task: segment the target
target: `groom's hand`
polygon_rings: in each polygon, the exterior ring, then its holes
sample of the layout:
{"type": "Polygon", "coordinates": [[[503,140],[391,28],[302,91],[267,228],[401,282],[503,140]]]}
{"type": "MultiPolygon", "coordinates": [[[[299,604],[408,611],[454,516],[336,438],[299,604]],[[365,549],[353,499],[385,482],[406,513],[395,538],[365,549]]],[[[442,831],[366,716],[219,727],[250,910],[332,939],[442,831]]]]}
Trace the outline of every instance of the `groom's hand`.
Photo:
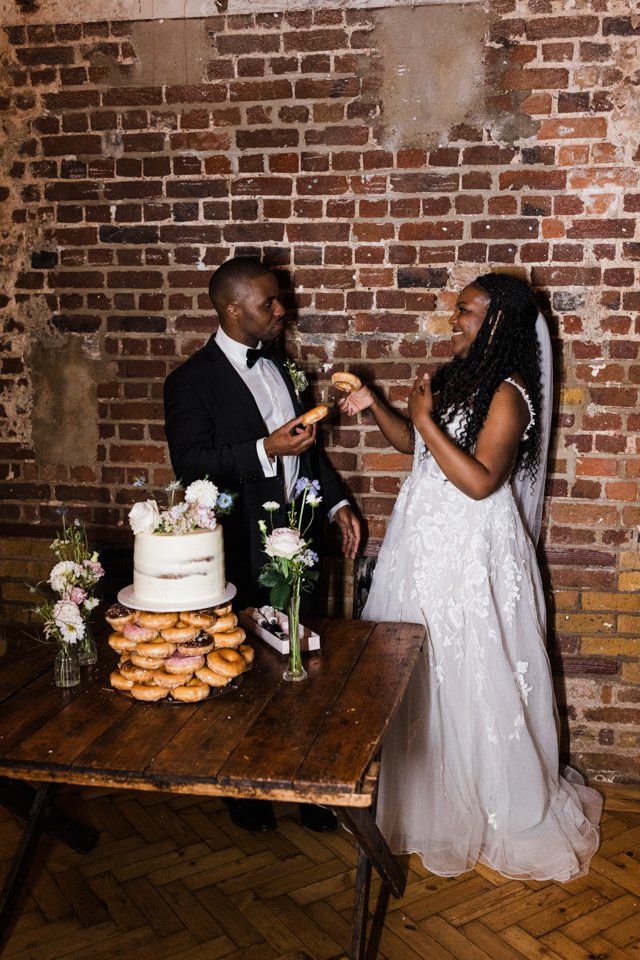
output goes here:
{"type": "Polygon", "coordinates": [[[361,536],[361,527],[360,522],[349,506],[345,505],[337,510],[334,519],[340,530],[342,541],[342,550],[343,554],[347,559],[354,560],[356,556],[360,542],[361,536]]]}
{"type": "Polygon", "coordinates": [[[264,452],[271,458],[279,456],[298,456],[305,451],[315,442],[316,434],[316,428],[315,424],[305,427],[301,421],[301,417],[297,417],[283,425],[264,439],[264,452]]]}

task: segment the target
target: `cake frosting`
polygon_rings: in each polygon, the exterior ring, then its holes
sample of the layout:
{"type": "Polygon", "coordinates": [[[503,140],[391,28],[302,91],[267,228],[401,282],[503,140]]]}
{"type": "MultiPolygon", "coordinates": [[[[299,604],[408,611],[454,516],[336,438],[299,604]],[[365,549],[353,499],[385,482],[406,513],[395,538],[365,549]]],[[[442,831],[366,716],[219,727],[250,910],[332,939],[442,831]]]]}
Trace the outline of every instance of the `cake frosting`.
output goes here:
{"type": "Polygon", "coordinates": [[[177,535],[169,533],[139,533],[134,536],[133,591],[139,602],[152,605],[157,602],[165,605],[174,601],[178,607],[208,606],[223,595],[226,585],[222,528],[219,524],[213,529],[194,529],[187,533],[177,535]]]}

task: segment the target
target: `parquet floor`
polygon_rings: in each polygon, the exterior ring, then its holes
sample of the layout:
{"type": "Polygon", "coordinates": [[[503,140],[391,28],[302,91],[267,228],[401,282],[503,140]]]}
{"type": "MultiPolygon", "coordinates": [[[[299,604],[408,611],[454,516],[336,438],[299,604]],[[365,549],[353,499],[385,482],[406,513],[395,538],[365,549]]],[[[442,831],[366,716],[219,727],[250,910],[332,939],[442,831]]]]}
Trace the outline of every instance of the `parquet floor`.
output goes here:
{"type": "MultiPolygon", "coordinates": [[[[99,829],[102,839],[92,852],[83,857],[48,836],[43,842],[2,960],[16,960],[344,960],[349,941],[355,858],[351,837],[342,831],[320,837],[299,827],[296,807],[277,805],[279,831],[258,836],[233,828],[220,801],[184,796],[86,790],[79,794],[64,793],[59,804],[99,829]]],[[[441,879],[427,873],[415,857],[410,858],[407,891],[402,901],[389,901],[384,927],[375,926],[368,960],[608,960],[640,959],[640,804],[623,804],[603,815],[602,846],[588,877],[567,884],[509,881],[483,868],[455,879],[441,879]]],[[[0,807],[0,875],[3,879],[23,826],[19,819],[0,807]]],[[[372,909],[380,888],[374,881],[372,909]]]]}

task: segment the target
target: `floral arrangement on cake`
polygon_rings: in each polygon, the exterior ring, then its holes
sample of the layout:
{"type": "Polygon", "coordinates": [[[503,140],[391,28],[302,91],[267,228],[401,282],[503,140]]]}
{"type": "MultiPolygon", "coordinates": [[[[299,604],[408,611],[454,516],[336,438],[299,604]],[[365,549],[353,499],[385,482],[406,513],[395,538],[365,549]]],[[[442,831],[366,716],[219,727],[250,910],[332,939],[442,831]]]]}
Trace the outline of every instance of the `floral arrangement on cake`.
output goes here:
{"type": "MultiPolygon", "coordinates": [[[[215,529],[219,517],[226,515],[231,511],[236,495],[228,492],[220,492],[214,483],[205,478],[191,483],[185,490],[179,480],[169,484],[166,489],[169,496],[169,506],[160,512],[157,502],[152,499],[135,503],[129,513],[129,523],[134,534],[164,533],[178,535],[184,535],[195,529],[215,529]],[[184,490],[184,499],[179,502],[174,502],[177,494],[184,490]]],[[[134,486],[142,486],[147,482],[142,478],[137,478],[134,482],[134,486]]]]}
{"type": "Polygon", "coordinates": [[[61,510],[62,522],[62,533],[53,540],[50,546],[58,561],[52,568],[48,579],[30,588],[30,592],[48,593],[47,597],[35,606],[34,613],[42,621],[45,641],[56,644],[67,654],[70,647],[75,650],[81,664],[95,663],[97,658],[89,616],[100,600],[94,595],[95,587],[104,575],[104,570],[98,559],[98,553],[89,549],[85,526],[78,518],[67,525],[65,510],[61,510]]]}

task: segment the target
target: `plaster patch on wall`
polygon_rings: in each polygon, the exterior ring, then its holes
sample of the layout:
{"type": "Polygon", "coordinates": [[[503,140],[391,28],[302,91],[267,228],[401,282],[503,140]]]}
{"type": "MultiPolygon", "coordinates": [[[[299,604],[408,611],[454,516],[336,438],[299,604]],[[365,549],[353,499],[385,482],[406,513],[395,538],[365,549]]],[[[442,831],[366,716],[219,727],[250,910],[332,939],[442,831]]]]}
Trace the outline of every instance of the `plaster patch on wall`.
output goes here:
{"type": "Polygon", "coordinates": [[[376,11],[375,43],[383,62],[382,103],[383,143],[389,148],[396,148],[400,145],[435,145],[446,142],[449,129],[474,115],[484,114],[484,39],[488,22],[487,14],[481,7],[459,5],[395,9],[376,11]]]}
{"type": "MultiPolygon", "coordinates": [[[[32,343],[28,358],[31,367],[33,395],[32,438],[36,462],[49,464],[82,465],[95,463],[97,446],[99,441],[97,384],[115,376],[115,364],[111,361],[98,361],[88,356],[82,338],[61,335],[40,339],[32,343]]],[[[91,353],[95,354],[94,345],[90,344],[91,353]]]]}
{"type": "Polygon", "coordinates": [[[101,84],[117,87],[132,85],[157,86],[164,84],[199,84],[203,82],[205,66],[212,58],[211,42],[206,29],[206,20],[155,20],[151,21],[138,21],[131,24],[130,47],[137,52],[126,59],[117,59],[105,52],[100,44],[87,52],[87,57],[99,74],[101,84]]]}

